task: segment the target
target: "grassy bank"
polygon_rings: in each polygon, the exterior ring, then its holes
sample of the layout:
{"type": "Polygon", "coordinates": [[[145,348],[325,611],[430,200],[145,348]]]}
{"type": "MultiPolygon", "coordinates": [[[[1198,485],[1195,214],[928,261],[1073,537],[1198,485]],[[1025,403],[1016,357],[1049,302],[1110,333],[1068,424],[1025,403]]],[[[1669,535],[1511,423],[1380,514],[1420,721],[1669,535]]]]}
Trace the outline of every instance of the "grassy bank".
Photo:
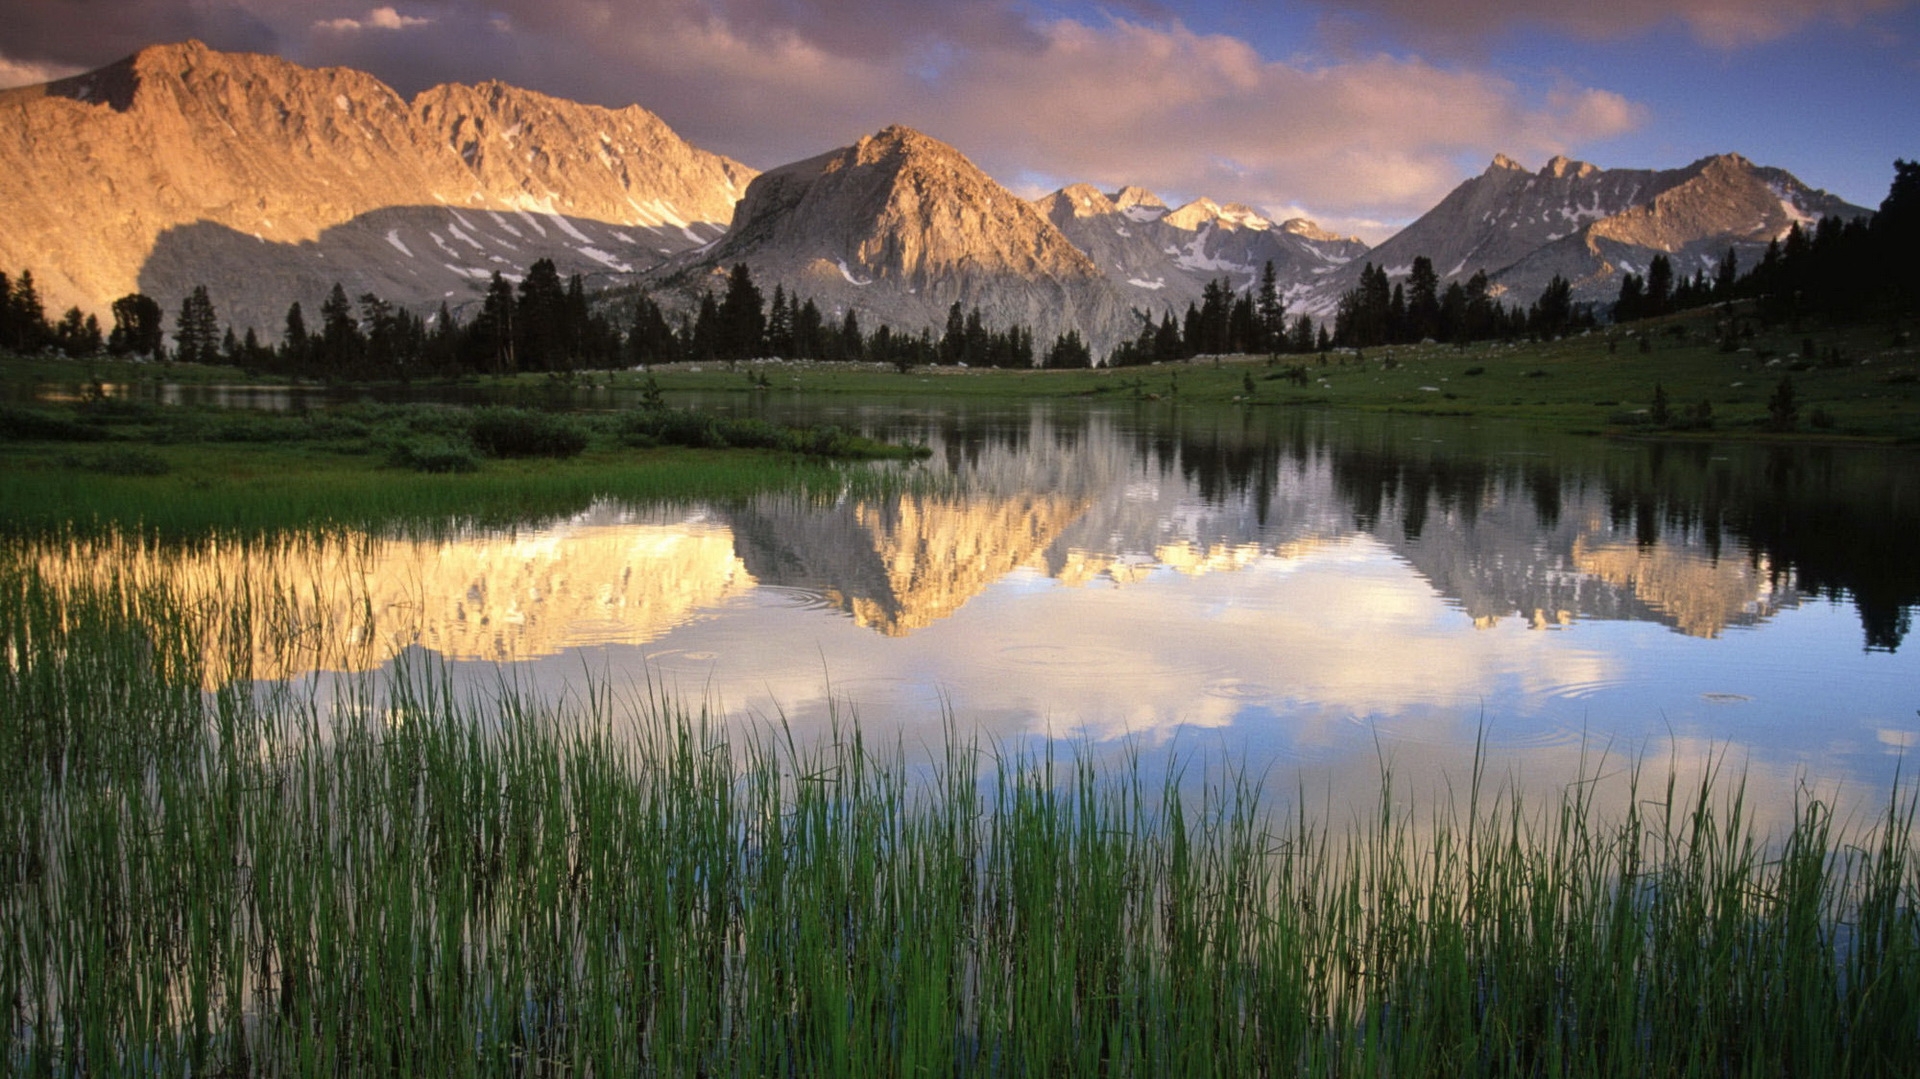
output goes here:
{"type": "MultiPolygon", "coordinates": [[[[1233,775],[1184,803],[1173,776],[986,749],[953,732],[929,765],[847,729],[815,745],[772,732],[731,736],[670,700],[623,698],[600,686],[561,702],[457,693],[427,664],[346,682],[340,695],[249,681],[258,624],[276,624],[271,598],[207,608],[128,568],[52,581],[18,545],[0,557],[0,784],[0,1059],[11,1074],[1297,1075],[1556,1075],[1899,1074],[1920,1042],[1920,889],[1910,791],[1877,822],[1840,822],[1809,801],[1787,835],[1757,835],[1730,776],[1687,787],[1647,774],[1617,820],[1593,809],[1594,773],[1541,801],[1467,775],[1456,800],[1354,826],[1275,814],[1256,783],[1233,775]]],[[[314,647],[289,625],[286,650],[314,647]]]]}
{"type": "Polygon", "coordinates": [[[0,529],[17,533],[137,523],[164,534],[340,525],[367,529],[418,524],[500,524],[576,512],[596,498],[676,500],[735,498],[779,487],[824,493],[877,478],[850,474],[835,461],[918,458],[924,449],[882,444],[833,427],[792,429],[746,420],[714,418],[662,407],[574,416],[502,407],[468,408],[427,405],[365,405],[291,414],[159,405],[107,398],[66,405],[0,406],[0,505],[0,529]]]}
{"type": "MultiPolygon", "coordinates": [[[[1560,341],[1398,346],[1305,355],[1212,357],[1134,368],[1055,371],[917,367],[903,373],[878,364],[759,361],[681,363],[634,371],[540,374],[419,384],[416,392],[473,395],[513,403],[561,400],[595,392],[634,401],[650,383],[665,391],[775,396],[795,393],[917,399],[1076,397],[1121,401],[1236,403],[1251,408],[1303,406],[1523,419],[1575,431],[1764,439],[1795,438],[1920,441],[1920,350],[1910,325],[1879,321],[1845,325],[1757,325],[1750,303],[1726,311],[1703,309],[1601,330],[1560,341]],[[1793,383],[1798,413],[1791,433],[1776,431],[1769,405],[1783,378],[1793,383]],[[1657,424],[1656,387],[1679,422],[1657,424]],[[1703,402],[1711,413],[1710,429],[1691,420],[1703,402]]],[[[236,370],[8,357],[0,365],[0,380],[12,385],[59,384],[77,397],[94,380],[131,390],[159,382],[250,382],[236,370]]]]}
{"type": "MultiPolygon", "coordinates": [[[[1205,357],[1144,367],[1067,371],[916,368],[903,374],[879,365],[759,362],[671,364],[650,371],[583,375],[592,385],[632,391],[650,379],[670,392],[839,395],[925,399],[1080,397],[1117,402],[1234,403],[1250,408],[1317,406],[1356,410],[1519,419],[1576,431],[1715,438],[1920,440],[1920,348],[1891,326],[1783,327],[1734,338],[1729,352],[1719,313],[1701,310],[1557,341],[1399,346],[1306,355],[1205,357]],[[1710,429],[1661,431],[1653,421],[1657,387],[1677,417],[1707,403],[1713,415],[1710,429]],[[1774,431],[1768,406],[1782,379],[1794,385],[1798,414],[1792,433],[1774,431]]],[[[525,376],[516,385],[531,391],[538,380],[525,376]]]]}

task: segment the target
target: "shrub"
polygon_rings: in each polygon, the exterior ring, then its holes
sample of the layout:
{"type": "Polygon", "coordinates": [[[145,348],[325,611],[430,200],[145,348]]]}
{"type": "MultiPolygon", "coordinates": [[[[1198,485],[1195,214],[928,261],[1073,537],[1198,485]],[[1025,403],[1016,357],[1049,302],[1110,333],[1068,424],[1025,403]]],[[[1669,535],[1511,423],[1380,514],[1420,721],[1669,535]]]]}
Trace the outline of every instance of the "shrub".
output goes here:
{"type": "Polygon", "coordinates": [[[121,476],[158,476],[167,474],[170,470],[168,462],[163,458],[150,452],[136,449],[117,449],[104,452],[81,463],[83,468],[103,474],[121,476]]]}
{"type": "Polygon", "coordinates": [[[427,473],[464,473],[476,471],[482,462],[470,447],[441,439],[428,438],[397,442],[389,448],[388,463],[394,467],[427,473]]]}
{"type": "Polygon", "coordinates": [[[39,410],[0,406],[0,439],[59,441],[100,441],[106,439],[107,433],[103,428],[39,410]]]}
{"type": "Polygon", "coordinates": [[[587,433],[574,421],[557,415],[512,408],[493,407],[476,410],[471,417],[468,434],[474,447],[487,456],[499,458],[540,456],[562,458],[576,456],[584,450],[588,441],[587,433]]]}

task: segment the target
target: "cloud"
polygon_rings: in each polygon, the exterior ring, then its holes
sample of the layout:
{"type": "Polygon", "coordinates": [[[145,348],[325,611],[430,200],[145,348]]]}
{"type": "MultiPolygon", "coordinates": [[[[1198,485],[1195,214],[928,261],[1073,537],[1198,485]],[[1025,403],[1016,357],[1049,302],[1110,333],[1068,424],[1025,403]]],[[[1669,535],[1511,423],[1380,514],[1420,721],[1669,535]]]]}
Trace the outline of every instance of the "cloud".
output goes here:
{"type": "Polygon", "coordinates": [[[315,21],[313,26],[316,30],[339,33],[356,33],[363,30],[399,30],[432,25],[434,19],[402,15],[395,8],[389,6],[370,9],[363,18],[345,17],[315,21]]]}
{"type": "Polygon", "coordinates": [[[1565,3],[1560,0],[1325,0],[1320,4],[1336,19],[1358,13],[1410,31],[1422,42],[1461,44],[1489,33],[1529,24],[1590,39],[1618,39],[1648,32],[1670,21],[1681,22],[1698,42],[1720,49],[1734,49],[1775,41],[1821,20],[1850,24],[1870,16],[1910,7],[1910,0],[1610,0],[1606,3],[1565,3]]]}
{"type": "MultiPolygon", "coordinates": [[[[1496,151],[1540,159],[1641,124],[1644,110],[1608,91],[1571,85],[1544,92],[1476,69],[1381,54],[1326,60],[1275,60],[1238,37],[1193,31],[1152,2],[1089,18],[1046,16],[1015,0],[873,0],[497,0],[484,6],[449,0],[416,0],[405,7],[262,0],[226,5],[105,1],[104,23],[123,15],[149,42],[197,35],[217,47],[260,47],[303,63],[364,67],[408,95],[439,82],[499,80],[611,107],[636,103],[659,114],[691,142],[765,168],[823,152],[897,121],[954,144],[994,176],[1029,190],[1047,183],[1141,184],[1173,199],[1205,195],[1277,211],[1297,207],[1333,227],[1379,234],[1427,209],[1462,177],[1461,161],[1489,159],[1496,151]],[[432,34],[384,32],[416,27],[431,20],[432,34]]],[[[21,0],[29,30],[8,52],[24,62],[96,64],[114,60],[73,30],[72,0],[21,0]]],[[[1361,0],[1387,9],[1396,0],[1361,0]]]]}
{"type": "Polygon", "coordinates": [[[4,88],[44,83],[81,73],[86,69],[80,66],[54,63],[16,61],[0,53],[0,88],[4,88]]]}

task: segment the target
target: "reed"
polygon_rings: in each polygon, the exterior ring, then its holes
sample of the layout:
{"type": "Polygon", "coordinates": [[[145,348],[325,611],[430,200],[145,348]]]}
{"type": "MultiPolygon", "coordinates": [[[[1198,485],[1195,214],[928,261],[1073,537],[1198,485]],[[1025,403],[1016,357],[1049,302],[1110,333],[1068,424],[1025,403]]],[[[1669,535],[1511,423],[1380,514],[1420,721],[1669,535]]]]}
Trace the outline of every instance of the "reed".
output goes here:
{"type": "Polygon", "coordinates": [[[1544,802],[1479,773],[1417,813],[1397,811],[1388,774],[1378,816],[1344,828],[1277,805],[1257,780],[1222,764],[1194,789],[1129,757],[1110,765],[1062,749],[983,746],[953,725],[930,758],[871,741],[850,721],[811,741],[778,726],[740,733],[662,693],[591,683],[562,700],[533,700],[506,677],[491,693],[465,692],[420,660],[335,682],[254,680],[259,625],[275,625],[270,589],[250,586],[225,605],[191,601],[161,572],[128,567],[55,578],[16,545],[0,556],[0,880],[0,1058],[9,1074],[882,1075],[1563,1075],[1900,1074],[1920,1042],[1920,886],[1911,788],[1896,791],[1877,821],[1845,821],[1808,798],[1782,835],[1756,831],[1739,777],[1713,772],[1686,782],[1635,767],[1623,816],[1595,809],[1598,762],[1544,802]]]}

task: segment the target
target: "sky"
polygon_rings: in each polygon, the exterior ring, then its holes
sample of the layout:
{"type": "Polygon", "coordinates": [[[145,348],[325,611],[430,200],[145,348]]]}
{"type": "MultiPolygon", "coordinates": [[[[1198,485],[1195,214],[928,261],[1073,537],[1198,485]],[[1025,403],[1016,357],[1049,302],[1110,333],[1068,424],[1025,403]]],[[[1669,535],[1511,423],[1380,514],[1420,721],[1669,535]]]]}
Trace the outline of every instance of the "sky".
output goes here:
{"type": "Polygon", "coordinates": [[[1920,0],[1195,0],[965,0],[394,0],[7,0],[0,8],[0,86],[44,81],[108,64],[149,44],[197,38],[217,48],[273,53],[303,64],[361,67],[408,96],[436,83],[497,80],[609,107],[641,104],[694,144],[764,169],[843,146],[896,122],[951,143],[1002,183],[1028,198],[1080,180],[1108,190],[1135,183],[1174,203],[1198,196],[1248,204],[1278,219],[1301,216],[1378,243],[1502,153],[1535,170],[1559,153],[1605,167],[1674,168],[1713,153],[1736,152],[1870,209],[1884,199],[1896,158],[1920,159],[1920,0]]]}

